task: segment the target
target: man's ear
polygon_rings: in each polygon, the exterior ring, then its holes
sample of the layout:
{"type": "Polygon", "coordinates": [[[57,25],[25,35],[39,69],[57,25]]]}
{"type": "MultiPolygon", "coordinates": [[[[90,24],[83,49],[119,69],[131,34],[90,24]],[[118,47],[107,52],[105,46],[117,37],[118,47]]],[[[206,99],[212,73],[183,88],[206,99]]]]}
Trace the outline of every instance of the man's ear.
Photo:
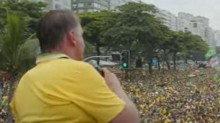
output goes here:
{"type": "Polygon", "coordinates": [[[68,41],[68,43],[72,44],[73,45],[77,44],[76,43],[76,41],[75,32],[73,31],[69,31],[66,36],[66,37],[68,41]]]}

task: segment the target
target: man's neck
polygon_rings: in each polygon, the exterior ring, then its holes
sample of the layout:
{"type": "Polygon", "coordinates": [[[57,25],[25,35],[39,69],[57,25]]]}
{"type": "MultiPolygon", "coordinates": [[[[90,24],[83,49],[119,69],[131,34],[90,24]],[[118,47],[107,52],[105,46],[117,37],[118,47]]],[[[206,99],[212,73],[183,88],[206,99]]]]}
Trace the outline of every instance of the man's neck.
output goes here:
{"type": "Polygon", "coordinates": [[[64,49],[66,50],[57,50],[53,49],[55,50],[51,50],[51,53],[59,53],[67,55],[69,58],[76,60],[80,60],[79,57],[78,59],[76,54],[74,54],[76,53],[70,50],[64,49]]]}

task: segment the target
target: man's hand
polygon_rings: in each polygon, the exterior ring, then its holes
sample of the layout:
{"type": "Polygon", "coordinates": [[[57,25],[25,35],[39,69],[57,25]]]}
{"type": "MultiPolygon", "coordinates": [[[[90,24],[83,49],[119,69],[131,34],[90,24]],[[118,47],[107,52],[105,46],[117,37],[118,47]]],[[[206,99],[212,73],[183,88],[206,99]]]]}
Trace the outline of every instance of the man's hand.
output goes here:
{"type": "Polygon", "coordinates": [[[104,68],[103,70],[104,74],[104,78],[106,82],[106,83],[109,87],[111,90],[115,92],[116,90],[121,89],[121,85],[118,79],[115,74],[109,71],[108,69],[104,68]]]}
{"type": "Polygon", "coordinates": [[[125,106],[122,112],[109,123],[139,123],[139,117],[138,112],[136,107],[132,102],[127,96],[123,90],[119,81],[115,74],[114,74],[108,70],[107,69],[103,69],[104,74],[104,78],[106,82],[106,83],[111,90],[120,98],[125,102],[125,106]]]}

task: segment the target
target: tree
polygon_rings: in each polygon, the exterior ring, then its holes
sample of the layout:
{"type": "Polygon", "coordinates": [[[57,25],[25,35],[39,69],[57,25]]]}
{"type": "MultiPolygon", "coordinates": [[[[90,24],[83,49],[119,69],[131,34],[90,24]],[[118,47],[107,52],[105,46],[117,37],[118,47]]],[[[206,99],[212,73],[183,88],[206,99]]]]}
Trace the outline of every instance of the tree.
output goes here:
{"type": "Polygon", "coordinates": [[[183,32],[176,32],[166,29],[163,34],[164,36],[163,35],[164,41],[160,44],[159,48],[162,50],[163,54],[165,63],[166,62],[168,69],[170,69],[170,65],[168,56],[170,55],[168,54],[172,54],[173,57],[174,69],[176,69],[176,56],[178,52],[182,52],[186,47],[185,46],[184,37],[183,32]]]}
{"type": "MultiPolygon", "coordinates": [[[[82,20],[82,24],[85,32],[84,36],[86,41],[95,47],[98,56],[101,54],[100,49],[105,47],[106,51],[111,50],[115,51],[126,50],[130,50],[132,55],[138,53],[136,52],[141,52],[145,54],[148,61],[149,67],[149,72],[152,73],[152,60],[154,56],[159,60],[161,59],[159,55],[164,54],[164,60],[167,64],[169,69],[169,60],[168,58],[169,54],[172,54],[174,63],[176,62],[176,57],[177,53],[188,54],[192,52],[196,52],[200,49],[204,49],[205,45],[201,38],[192,34],[188,32],[174,32],[164,25],[161,19],[155,16],[157,10],[155,6],[149,4],[141,3],[130,2],[126,4],[121,6],[120,6],[114,11],[105,11],[90,13],[92,12],[87,12],[80,14],[82,20]],[[196,48],[190,48],[194,46],[196,48]]],[[[177,67],[174,64],[174,69],[177,67]]]]}
{"type": "MultiPolygon", "coordinates": [[[[0,58],[2,58],[6,62],[0,62],[3,64],[8,64],[0,66],[1,68],[5,70],[5,66],[6,66],[11,70],[15,70],[11,68],[13,68],[20,65],[14,64],[20,57],[22,60],[22,54],[18,54],[24,51],[23,50],[27,49],[28,46],[31,45],[37,46],[38,44],[36,40],[32,41],[37,43],[33,43],[25,42],[28,37],[33,37],[35,36],[34,32],[35,33],[37,22],[43,15],[44,13],[43,8],[47,4],[45,4],[41,2],[36,2],[22,1],[20,2],[16,0],[15,1],[11,0],[7,0],[9,1],[1,1],[0,4],[0,19],[4,20],[0,23],[3,24],[0,28],[1,37],[3,37],[1,41],[1,47],[2,53],[0,54],[5,56],[0,58]],[[5,59],[4,57],[11,55],[15,53],[13,52],[17,52],[17,53],[18,58],[12,57],[17,55],[10,56],[10,58],[5,59]],[[21,48],[21,43],[24,43],[21,48]],[[23,19],[23,21],[19,20],[17,19],[23,19]],[[18,35],[13,35],[13,33],[17,34],[18,35]],[[15,66],[9,66],[13,64],[15,66]],[[18,48],[16,47],[20,47],[20,49],[18,48]],[[16,51],[19,50],[19,52],[16,51]],[[17,16],[14,15],[19,15],[17,16]],[[12,46],[13,43],[13,48],[12,46]]],[[[27,65],[31,65],[33,64],[28,62],[24,64],[27,65]]],[[[26,55],[26,59],[28,59],[26,55]]]]}
{"type": "Polygon", "coordinates": [[[112,15],[114,14],[110,11],[101,11],[99,12],[87,12],[80,14],[81,20],[82,25],[84,30],[84,34],[85,40],[94,46],[95,46],[97,54],[97,55],[101,55],[101,53],[100,48],[106,46],[106,43],[103,37],[104,33],[109,25],[109,23],[108,23],[112,15]]]}
{"type": "MultiPolygon", "coordinates": [[[[36,53],[36,51],[39,52],[38,42],[35,38],[35,33],[37,22],[43,15],[44,13],[43,8],[45,5],[44,3],[40,3],[30,2],[26,1],[20,2],[17,0],[3,0],[5,1],[0,1],[0,70],[6,71],[10,79],[8,82],[9,84],[6,89],[5,87],[4,95],[8,95],[9,100],[8,101],[9,103],[13,93],[13,87],[15,82],[19,77],[21,75],[27,70],[34,65],[35,61],[36,53]]],[[[12,119],[10,116],[9,107],[8,110],[9,116],[8,121],[9,123],[12,119]]]]}
{"type": "MultiPolygon", "coordinates": [[[[9,103],[12,97],[13,91],[13,86],[16,80],[19,75],[24,73],[27,70],[34,65],[35,57],[37,52],[36,51],[38,48],[38,43],[37,41],[32,39],[33,37],[34,36],[30,36],[29,38],[26,37],[25,28],[25,19],[22,15],[18,14],[10,14],[10,12],[7,16],[7,24],[5,27],[5,29],[1,35],[0,44],[0,50],[1,48],[0,55],[0,69],[6,71],[8,74],[10,79],[9,82],[9,86],[7,90],[9,90],[8,95],[9,100],[8,104],[9,103]]],[[[8,109],[8,114],[9,112],[9,107],[8,109]]],[[[10,117],[9,120],[11,119],[10,117]]]]}
{"type": "Polygon", "coordinates": [[[156,51],[163,40],[161,28],[163,28],[164,27],[162,23],[159,19],[155,17],[155,12],[156,14],[157,10],[155,6],[148,4],[131,2],[129,3],[118,7],[117,14],[118,12],[117,19],[117,20],[114,25],[112,25],[111,29],[107,31],[108,33],[108,37],[113,40],[118,42],[117,45],[122,49],[135,50],[132,52],[143,52],[146,54],[149,65],[149,72],[152,73],[152,59],[154,55],[154,51],[156,51]]]}
{"type": "Polygon", "coordinates": [[[34,34],[39,20],[44,14],[43,8],[47,5],[46,4],[42,2],[37,2],[23,1],[19,2],[18,0],[8,0],[6,1],[0,1],[0,31],[2,27],[3,28],[6,23],[7,10],[9,12],[22,14],[26,17],[27,25],[28,25],[26,29],[27,29],[27,32],[29,32],[29,35],[34,34]]]}
{"type": "Polygon", "coordinates": [[[86,46],[85,51],[85,55],[86,57],[89,56],[95,55],[96,53],[95,47],[88,42],[85,42],[85,48],[86,46]]]}
{"type": "Polygon", "coordinates": [[[170,65],[168,55],[169,57],[170,49],[170,45],[172,44],[172,40],[171,40],[174,33],[174,32],[170,30],[167,26],[163,26],[161,29],[162,33],[161,40],[164,40],[160,43],[159,48],[159,52],[157,52],[161,54],[161,58],[163,61],[163,70],[164,68],[164,61],[166,64],[168,69],[170,69],[170,65]]]}
{"type": "Polygon", "coordinates": [[[187,50],[184,52],[185,56],[185,63],[187,63],[187,59],[191,57],[193,54],[197,54],[203,52],[205,53],[209,49],[207,44],[200,36],[196,35],[194,35],[188,32],[187,34],[186,32],[186,35],[187,39],[185,39],[189,42],[186,43],[186,46],[188,50],[187,50]]]}
{"type": "Polygon", "coordinates": [[[169,41],[168,41],[163,44],[168,49],[168,53],[172,53],[173,55],[174,70],[176,70],[176,57],[177,53],[181,53],[185,57],[185,61],[187,61],[188,56],[193,54],[194,53],[207,51],[208,47],[208,45],[203,41],[201,37],[197,35],[194,35],[190,32],[185,32],[179,31],[181,32],[173,32],[171,33],[171,37],[169,41]]]}

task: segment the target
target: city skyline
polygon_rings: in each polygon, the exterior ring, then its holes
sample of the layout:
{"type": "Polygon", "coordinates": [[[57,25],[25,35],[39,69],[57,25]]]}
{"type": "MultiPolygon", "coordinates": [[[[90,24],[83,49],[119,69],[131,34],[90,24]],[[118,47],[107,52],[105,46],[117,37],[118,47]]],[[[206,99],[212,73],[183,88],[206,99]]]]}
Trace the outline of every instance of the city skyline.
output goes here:
{"type": "Polygon", "coordinates": [[[184,12],[192,14],[196,16],[202,16],[206,17],[210,19],[210,24],[212,28],[216,30],[220,30],[220,11],[219,4],[220,6],[220,1],[218,0],[211,0],[213,1],[207,0],[192,0],[194,1],[188,0],[141,0],[144,2],[153,4],[159,8],[167,10],[176,15],[180,12],[184,12]]]}

